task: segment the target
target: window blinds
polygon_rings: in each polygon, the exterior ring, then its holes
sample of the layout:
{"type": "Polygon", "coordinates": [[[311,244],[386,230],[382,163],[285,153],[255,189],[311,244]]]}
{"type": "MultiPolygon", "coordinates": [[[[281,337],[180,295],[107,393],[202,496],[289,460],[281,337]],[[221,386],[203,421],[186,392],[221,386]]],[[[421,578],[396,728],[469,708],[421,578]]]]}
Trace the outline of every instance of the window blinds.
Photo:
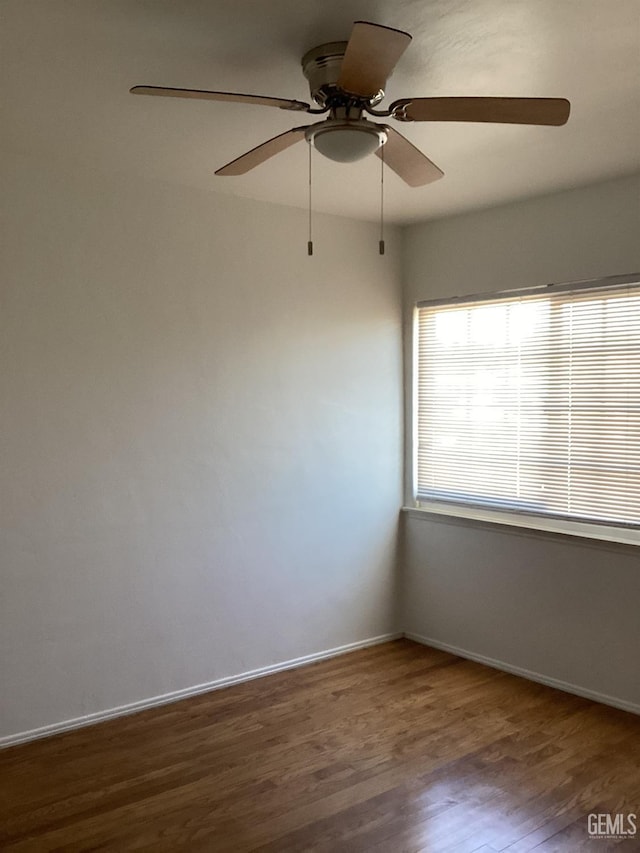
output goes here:
{"type": "Polygon", "coordinates": [[[464,301],[418,305],[417,315],[417,498],[423,501],[450,501],[613,524],[640,525],[640,286],[634,281],[603,286],[553,287],[464,301]]]}

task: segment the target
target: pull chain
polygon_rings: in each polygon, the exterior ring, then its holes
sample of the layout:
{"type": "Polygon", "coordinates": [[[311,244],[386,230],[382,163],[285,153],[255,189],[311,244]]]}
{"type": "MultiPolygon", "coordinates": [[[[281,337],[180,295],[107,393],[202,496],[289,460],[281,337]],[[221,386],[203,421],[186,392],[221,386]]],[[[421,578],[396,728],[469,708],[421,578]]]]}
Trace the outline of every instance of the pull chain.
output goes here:
{"type": "Polygon", "coordinates": [[[313,256],[312,227],[312,149],[312,144],[310,140],[308,143],[309,154],[308,161],[308,243],[307,247],[309,256],[313,256]]]}
{"type": "Polygon", "coordinates": [[[381,171],[380,194],[380,229],[379,252],[380,255],[384,255],[385,251],[384,232],[384,144],[380,150],[381,171]]]}

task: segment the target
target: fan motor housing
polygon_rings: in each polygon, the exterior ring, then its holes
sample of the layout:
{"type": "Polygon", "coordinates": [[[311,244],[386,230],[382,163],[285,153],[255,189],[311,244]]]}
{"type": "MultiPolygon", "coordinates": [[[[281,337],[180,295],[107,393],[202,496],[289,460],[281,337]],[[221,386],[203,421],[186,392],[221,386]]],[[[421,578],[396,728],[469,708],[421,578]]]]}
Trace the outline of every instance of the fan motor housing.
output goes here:
{"type": "Polygon", "coordinates": [[[384,98],[384,91],[380,90],[373,97],[365,99],[345,93],[338,85],[343,59],[348,42],[342,41],[322,44],[307,51],[301,61],[303,72],[309,83],[311,98],[322,107],[332,106],[337,102],[350,99],[360,100],[370,106],[378,104],[384,98]]]}

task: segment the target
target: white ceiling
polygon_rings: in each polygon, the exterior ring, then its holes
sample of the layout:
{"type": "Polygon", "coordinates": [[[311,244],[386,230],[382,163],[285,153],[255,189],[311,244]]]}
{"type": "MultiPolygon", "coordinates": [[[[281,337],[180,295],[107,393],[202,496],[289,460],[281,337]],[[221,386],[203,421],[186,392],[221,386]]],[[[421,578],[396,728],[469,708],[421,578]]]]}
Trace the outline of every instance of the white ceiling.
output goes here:
{"type": "MultiPolygon", "coordinates": [[[[0,0],[3,103],[2,147],[53,159],[71,159],[80,166],[119,171],[246,197],[302,207],[307,204],[307,150],[302,142],[242,178],[214,177],[214,170],[260,142],[301,122],[298,114],[258,106],[130,96],[127,89],[136,84],[229,90],[309,100],[308,88],[299,65],[303,52],[319,43],[348,38],[353,20],[364,19],[406,30],[415,37],[387,86],[387,97],[465,95],[568,97],[573,111],[565,128],[459,124],[399,124],[395,125],[445,171],[445,178],[430,186],[411,190],[391,172],[385,178],[386,218],[400,223],[431,218],[578,185],[640,170],[640,5],[637,0],[247,0],[0,0]]],[[[373,156],[353,165],[336,164],[314,155],[315,209],[369,220],[378,216],[380,162],[373,156]]]]}

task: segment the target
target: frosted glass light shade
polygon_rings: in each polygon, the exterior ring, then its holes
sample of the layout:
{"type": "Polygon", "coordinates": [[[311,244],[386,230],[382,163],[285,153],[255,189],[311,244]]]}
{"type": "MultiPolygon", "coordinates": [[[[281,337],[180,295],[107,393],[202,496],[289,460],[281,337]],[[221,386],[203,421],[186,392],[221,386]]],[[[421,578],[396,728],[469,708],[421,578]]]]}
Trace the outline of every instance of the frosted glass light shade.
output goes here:
{"type": "Polygon", "coordinates": [[[312,139],[315,148],[322,154],[332,160],[345,163],[354,162],[374,153],[386,140],[386,133],[384,129],[375,125],[362,125],[354,124],[320,129],[313,134],[312,139]]]}

